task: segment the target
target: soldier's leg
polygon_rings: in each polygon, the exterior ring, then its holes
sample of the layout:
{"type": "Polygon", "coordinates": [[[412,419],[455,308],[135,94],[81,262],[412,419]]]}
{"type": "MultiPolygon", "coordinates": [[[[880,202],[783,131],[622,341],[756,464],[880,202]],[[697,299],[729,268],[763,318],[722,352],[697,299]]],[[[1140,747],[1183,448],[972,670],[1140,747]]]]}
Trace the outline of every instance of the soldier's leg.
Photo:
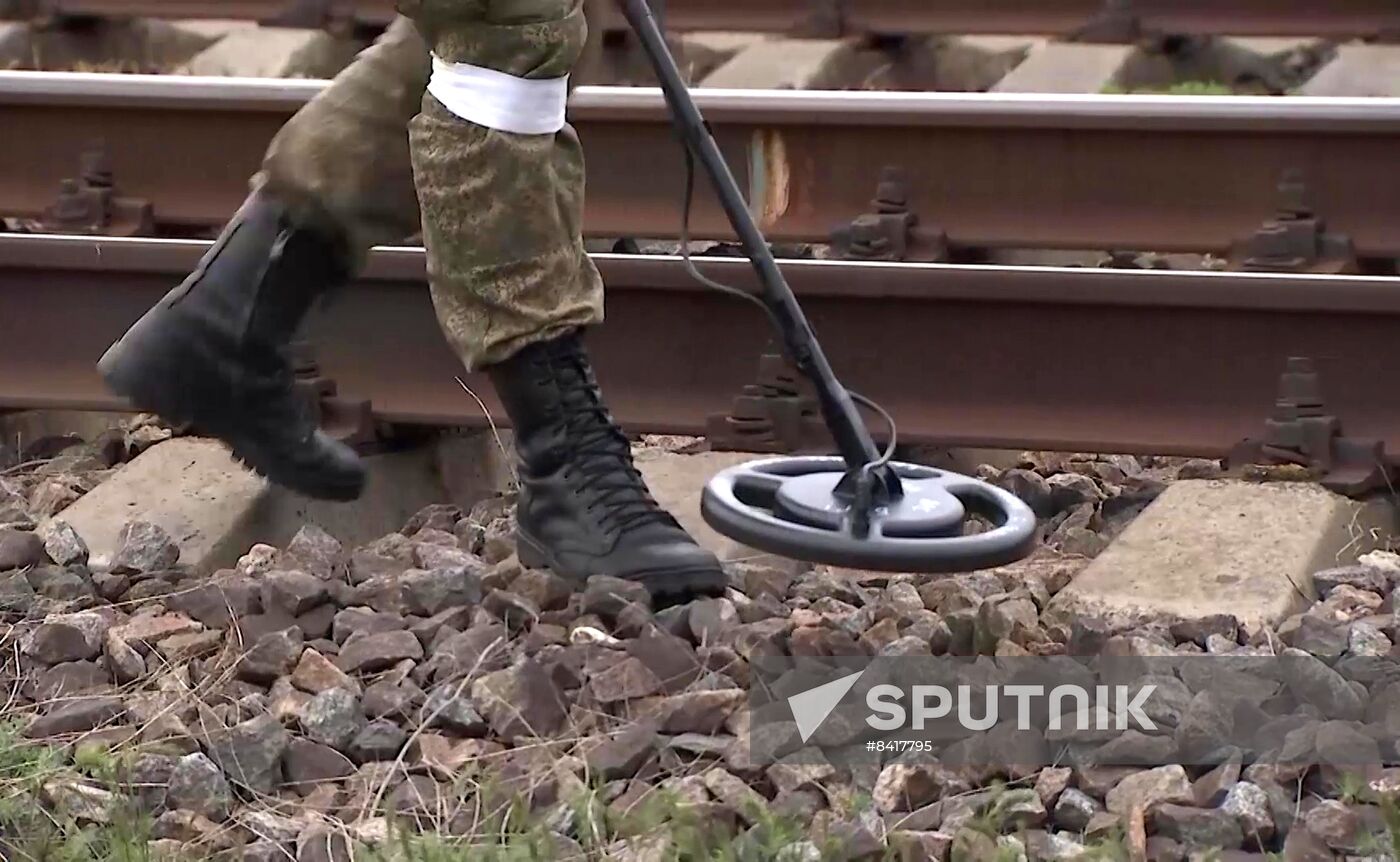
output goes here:
{"type": "Polygon", "coordinates": [[[425,44],[410,21],[402,18],[286,124],[272,143],[249,196],[194,273],[138,321],[103,357],[98,366],[108,385],[140,407],[176,421],[193,421],[201,430],[227,442],[241,459],[274,481],[311,496],[351,500],[363,490],[364,468],[350,449],[322,434],[293,386],[294,375],[287,351],[299,325],[316,298],[352,277],[371,244],[402,240],[416,231],[419,220],[407,145],[406,123],[418,110],[430,68],[425,44]]]}
{"type": "Polygon", "coordinates": [[[584,185],[584,157],[573,129],[563,122],[564,78],[576,64],[587,39],[582,0],[424,0],[399,5],[416,20],[435,54],[435,69],[419,115],[410,123],[410,145],[423,220],[432,294],[445,332],[469,369],[486,368],[509,414],[516,436],[522,487],[517,508],[519,555],[525,565],[546,565],[571,578],[605,574],[640,580],[659,596],[720,592],[726,581],[715,557],[699,547],[653,499],[632,462],[629,444],[603,403],[580,331],[603,321],[602,282],[582,246],[581,227],[584,185]]]}
{"type": "Polygon", "coordinates": [[[345,234],[357,269],[361,255],[374,245],[399,243],[420,230],[420,218],[408,148],[407,123],[418,113],[431,68],[428,48],[412,21],[400,16],[373,45],[364,51],[320,93],[284,124],[272,141],[253,185],[291,206],[296,217],[345,234]]]}

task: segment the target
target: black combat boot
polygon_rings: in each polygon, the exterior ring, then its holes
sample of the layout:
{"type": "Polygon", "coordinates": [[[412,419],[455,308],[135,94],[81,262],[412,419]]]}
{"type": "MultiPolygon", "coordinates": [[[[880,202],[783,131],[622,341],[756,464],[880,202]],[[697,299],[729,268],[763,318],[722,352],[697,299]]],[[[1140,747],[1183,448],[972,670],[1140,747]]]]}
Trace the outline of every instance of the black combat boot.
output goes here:
{"type": "Polygon", "coordinates": [[[347,280],[346,252],[342,240],[291,224],[286,207],[265,193],[253,192],[194,271],[107,350],[97,366],[107,385],[138,407],[174,422],[187,422],[228,444],[239,459],[272,481],[311,497],[344,501],[358,498],[365,480],[364,467],[353,450],[319,432],[308,403],[295,392],[289,343],[316,297],[347,280]]]}
{"type": "Polygon", "coordinates": [[[609,575],[643,582],[659,603],[722,593],[728,582],[716,557],[699,546],[652,497],[632,461],[630,445],[604,405],[579,333],[575,331],[552,341],[531,345],[487,370],[512,422],[516,442],[520,485],[517,511],[519,560],[527,567],[550,567],[557,575],[581,581],[592,575],[609,575]]]}

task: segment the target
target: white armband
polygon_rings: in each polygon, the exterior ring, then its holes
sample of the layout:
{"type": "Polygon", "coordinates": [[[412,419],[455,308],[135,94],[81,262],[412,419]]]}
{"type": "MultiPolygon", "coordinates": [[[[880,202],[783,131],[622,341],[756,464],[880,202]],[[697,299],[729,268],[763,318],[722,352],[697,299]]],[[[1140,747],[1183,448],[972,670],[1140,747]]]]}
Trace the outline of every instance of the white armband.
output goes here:
{"type": "Polygon", "coordinates": [[[564,128],[569,76],[550,79],[526,79],[471,64],[446,62],[433,55],[433,70],[427,89],[445,108],[457,117],[488,128],[518,134],[552,134],[564,128]]]}

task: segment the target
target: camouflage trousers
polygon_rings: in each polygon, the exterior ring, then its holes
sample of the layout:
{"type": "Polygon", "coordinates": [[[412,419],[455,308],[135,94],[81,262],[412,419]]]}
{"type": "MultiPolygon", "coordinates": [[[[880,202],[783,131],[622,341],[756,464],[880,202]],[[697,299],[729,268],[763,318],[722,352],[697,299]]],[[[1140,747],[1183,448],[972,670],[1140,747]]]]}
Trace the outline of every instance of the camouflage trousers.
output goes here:
{"type": "Polygon", "coordinates": [[[400,0],[401,15],[381,37],[282,127],[270,146],[254,183],[288,202],[302,218],[327,223],[348,237],[357,270],[371,245],[399,242],[421,230],[427,254],[430,292],[443,331],[469,371],[502,361],[524,346],[603,320],[603,288],[600,276],[583,249],[581,230],[585,170],[582,149],[571,125],[551,135],[514,134],[480,126],[454,116],[426,90],[431,70],[430,51],[445,62],[469,63],[524,78],[559,78],[571,72],[590,40],[581,0],[400,0]]]}

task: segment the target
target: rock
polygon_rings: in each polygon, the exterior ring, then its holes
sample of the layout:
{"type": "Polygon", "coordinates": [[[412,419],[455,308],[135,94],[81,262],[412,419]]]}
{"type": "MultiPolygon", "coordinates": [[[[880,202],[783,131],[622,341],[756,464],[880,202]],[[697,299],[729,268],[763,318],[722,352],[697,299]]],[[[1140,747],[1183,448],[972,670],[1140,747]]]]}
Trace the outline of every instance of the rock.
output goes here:
{"type": "Polygon", "coordinates": [[[365,635],[404,630],[408,625],[401,615],[393,613],[384,613],[361,607],[350,607],[335,613],[332,625],[332,639],[338,644],[343,644],[353,634],[360,633],[365,635]]]}
{"type": "Polygon", "coordinates": [[[1378,657],[1388,655],[1393,645],[1390,639],[1376,627],[1367,623],[1358,621],[1352,624],[1348,632],[1348,652],[1355,656],[1378,657]]]}
{"type": "Polygon", "coordinates": [[[1322,801],[1303,815],[1303,824],[1308,832],[1322,841],[1330,848],[1341,851],[1358,849],[1359,843],[1365,831],[1363,821],[1355,808],[1337,800],[1327,799],[1322,801]]]}
{"type": "Polygon", "coordinates": [[[52,704],[44,714],[33,719],[25,729],[25,736],[36,739],[76,733],[86,733],[117,719],[125,712],[122,698],[106,696],[95,696],[67,699],[52,704]]]}
{"type": "Polygon", "coordinates": [[[1364,764],[1379,764],[1383,762],[1377,740],[1361,730],[1358,724],[1340,721],[1326,721],[1317,726],[1314,742],[1316,757],[1320,764],[1319,777],[1324,781],[1335,784],[1343,776],[1355,772],[1364,764]]]}
{"type": "Polygon", "coordinates": [[[1333,853],[1324,841],[1305,829],[1297,828],[1289,831],[1284,844],[1281,858],[1290,862],[1335,862],[1337,855],[1333,853]]]}
{"type": "Polygon", "coordinates": [[[671,694],[684,690],[698,678],[703,668],[695,649],[682,638],[654,629],[643,632],[638,638],[627,641],[626,648],[629,654],[647,667],[660,682],[660,691],[671,694]]]}
{"type": "Polygon", "coordinates": [[[118,798],[113,792],[86,784],[72,778],[59,778],[45,781],[41,787],[41,798],[65,818],[71,821],[104,824],[111,823],[118,798]]]}
{"type": "MultiPolygon", "coordinates": [[[[317,825],[309,828],[297,838],[295,862],[350,862],[354,858],[349,839],[343,831],[322,825],[317,825]]],[[[280,859],[286,859],[284,850],[280,859]]]]}
{"type": "Polygon", "coordinates": [[[1139,772],[1126,776],[1107,794],[1106,800],[1108,812],[1122,816],[1135,808],[1147,809],[1156,804],[1165,803],[1191,804],[1193,800],[1191,784],[1184,769],[1179,765],[1173,764],[1139,772]]]}
{"type": "Polygon", "coordinates": [[[740,778],[720,767],[714,767],[705,772],[702,777],[706,789],[721,803],[730,809],[742,820],[751,824],[757,822],[765,816],[768,809],[767,800],[740,778]]]}
{"type": "Polygon", "coordinates": [[[1234,815],[1221,809],[1202,809],[1191,806],[1166,803],[1151,810],[1150,822],[1157,832],[1178,841],[1189,848],[1202,849],[1232,849],[1240,846],[1244,838],[1240,825],[1234,815]]]}
{"type": "Polygon", "coordinates": [[[728,642],[729,636],[740,624],[734,604],[726,598],[711,598],[692,602],[689,620],[690,629],[694,642],[702,645],[728,642]]]}
{"type": "Polygon", "coordinates": [[[1238,620],[1234,615],[1221,613],[1174,622],[1170,627],[1171,635],[1179,642],[1191,642],[1204,647],[1210,635],[1218,635],[1235,642],[1238,635],[1238,620]]]}
{"type": "Polygon", "coordinates": [[[208,627],[222,629],[230,627],[233,621],[261,611],[261,600],[253,581],[245,577],[227,577],[221,578],[216,575],[216,579],[209,583],[189,586],[171,595],[166,602],[171,609],[181,612],[208,627]]]}
{"type": "Polygon", "coordinates": [[[1221,810],[1235,817],[1239,823],[1248,844],[1267,841],[1272,837],[1275,830],[1268,794],[1258,785],[1242,780],[1231,787],[1220,805],[1221,810]]]}
{"type": "Polygon", "coordinates": [[[712,734],[720,732],[728,719],[745,699],[745,691],[735,688],[702,691],[692,691],[670,696],[649,699],[639,710],[644,716],[649,716],[658,722],[660,732],[672,734],[712,734]]]}
{"type": "Polygon", "coordinates": [[[48,664],[92,659],[100,654],[104,635],[110,627],[110,619],[94,612],[79,612],[51,617],[22,639],[21,648],[24,653],[48,664]]]}
{"type": "Polygon", "coordinates": [[[335,663],[346,673],[370,673],[386,670],[404,660],[420,660],[424,654],[422,645],[411,632],[401,630],[352,637],[344,641],[335,663]]]}
{"type": "Polygon", "coordinates": [[[1054,514],[1053,491],[1046,479],[1034,471],[1018,468],[1005,471],[997,480],[998,485],[1018,497],[1032,509],[1038,517],[1045,518],[1054,514]]]}
{"type": "Polygon", "coordinates": [[[976,625],[976,643],[980,652],[991,653],[999,640],[1007,639],[1020,643],[1025,641],[1030,633],[1038,629],[1038,610],[1030,599],[1008,595],[988,597],[979,607],[976,625]]]}
{"type": "Polygon", "coordinates": [[[362,701],[366,714],[373,718],[386,718],[405,719],[422,701],[424,696],[422,690],[411,681],[397,682],[390,680],[383,680],[370,686],[365,690],[362,701]]]}
{"type": "Polygon", "coordinates": [[[657,750],[658,736],[655,728],[645,723],[636,723],[613,735],[589,738],[580,744],[589,775],[595,775],[606,781],[633,777],[641,766],[657,750]]]}
{"type": "Polygon", "coordinates": [[[110,570],[115,573],[147,573],[171,569],[178,561],[180,554],[179,547],[163,529],[157,525],[142,521],[134,521],[124,526],[119,535],[119,546],[111,561],[110,570]]]}
{"type": "MultiPolygon", "coordinates": [[[[889,833],[887,837],[889,848],[895,858],[901,862],[937,862],[948,858],[953,838],[951,834],[935,831],[896,830],[889,833]]],[[[1035,857],[1040,859],[1053,858],[1063,858],[1049,854],[1042,854],[1035,857]]],[[[1060,836],[1053,836],[1057,841],[1060,836]]]]}
{"type": "Polygon", "coordinates": [[[293,571],[268,571],[261,583],[262,604],[265,611],[280,610],[295,617],[325,603],[330,598],[326,581],[308,573],[293,571]]]}
{"type": "Polygon", "coordinates": [[[786,600],[789,590],[796,579],[796,574],[786,567],[775,566],[756,563],[741,563],[734,566],[742,575],[743,592],[752,599],[757,599],[762,596],[771,596],[780,601],[786,600]]]}
{"type": "Polygon", "coordinates": [[[473,683],[471,689],[472,702],[498,735],[506,740],[535,736],[548,737],[563,729],[569,716],[563,693],[551,675],[533,659],[525,658],[507,668],[490,673],[473,683]]]}
{"type": "Polygon", "coordinates": [[[306,524],[299,529],[287,547],[287,553],[298,560],[307,571],[322,578],[329,578],[333,576],[342,554],[342,544],[322,528],[313,524],[306,524]]]}
{"type": "Polygon", "coordinates": [[[1044,804],[1048,808],[1055,805],[1061,794],[1068,788],[1073,776],[1073,770],[1069,767],[1048,767],[1040,770],[1035,782],[1034,788],[1044,804]]]}
{"type": "Polygon", "coordinates": [[[482,601],[482,608],[499,619],[512,631],[518,631],[531,625],[539,618],[540,610],[531,600],[507,590],[492,589],[482,601]]]}
{"type": "Polygon", "coordinates": [[[290,862],[296,858],[288,847],[282,843],[259,839],[251,842],[242,848],[241,862],[290,862]]]}
{"type": "Polygon", "coordinates": [[[1304,613],[1309,616],[1315,616],[1334,623],[1348,623],[1379,612],[1384,600],[1380,595],[1369,591],[1361,590],[1346,584],[1342,584],[1335,587],[1324,601],[1313,606],[1304,613]]]}
{"type": "Polygon", "coordinates": [[[261,636],[239,660],[236,673],[238,678],[246,681],[264,685],[270,684],[274,680],[291,672],[303,651],[303,640],[301,630],[295,627],[288,627],[261,636]]]}
{"type": "Polygon", "coordinates": [[[1224,696],[1209,688],[1196,694],[1178,720],[1175,735],[1176,746],[1181,756],[1190,762],[1209,761],[1211,757],[1232,734],[1235,728],[1234,711],[1224,696]]]}
{"type": "Polygon", "coordinates": [[[347,778],[355,773],[355,766],[349,759],[331,747],[308,739],[294,738],[289,742],[283,758],[283,767],[286,781],[302,793],[309,792],[317,783],[347,778]]]}
{"type": "Polygon", "coordinates": [[[357,697],[345,689],[331,688],[313,697],[303,710],[301,717],[301,726],[309,739],[338,749],[346,746],[366,723],[363,709],[357,697]]]}
{"type": "Polygon", "coordinates": [[[629,656],[615,665],[590,677],[587,684],[594,697],[602,704],[645,697],[659,692],[662,688],[661,682],[653,672],[637,658],[629,656]]]}
{"type": "Polygon", "coordinates": [[[1241,772],[1241,759],[1236,755],[1198,778],[1193,784],[1194,803],[1199,807],[1207,808],[1219,806],[1226,797],[1228,792],[1239,780],[1241,772]]]}
{"type": "Polygon", "coordinates": [[[1073,527],[1063,531],[1059,538],[1059,549],[1067,555],[1091,559],[1095,557],[1108,547],[1109,540],[1103,536],[1088,529],[1077,527],[1073,527]]]}
{"type": "Polygon", "coordinates": [[[543,612],[561,610],[566,607],[573,592],[573,587],[569,582],[547,570],[528,570],[523,572],[511,582],[511,590],[529,600],[543,612]]]}
{"type": "Polygon", "coordinates": [[[144,810],[153,812],[165,810],[168,783],[178,761],[177,757],[160,754],[136,754],[128,774],[123,777],[122,789],[131,796],[132,800],[144,810]]]}
{"type": "Polygon", "coordinates": [[[458,506],[451,504],[429,504],[412,516],[399,531],[403,536],[410,537],[425,529],[431,529],[439,531],[451,532],[455,526],[463,517],[463,513],[458,506]]]}
{"type": "Polygon", "coordinates": [[[1052,508],[1057,511],[1064,511],[1088,504],[1095,504],[1104,498],[1104,493],[1091,478],[1073,473],[1057,473],[1046,478],[1046,484],[1050,490],[1052,508]]]}
{"type": "Polygon", "coordinates": [[[421,823],[427,824],[442,811],[442,788],[436,780],[428,776],[420,775],[410,775],[389,794],[386,800],[386,807],[397,816],[417,820],[421,823]]]}
{"type": "Polygon", "coordinates": [[[1342,655],[1347,646],[1347,632],[1346,628],[1313,616],[1299,615],[1290,618],[1280,625],[1277,632],[1279,639],[1288,646],[1295,647],[1326,661],[1333,661],[1342,655]]]}
{"type": "Polygon", "coordinates": [[[485,569],[485,562],[474,555],[459,548],[455,537],[450,534],[439,531],[421,531],[414,545],[413,561],[418,568],[425,570],[449,568],[485,569]],[[425,536],[430,536],[437,541],[420,541],[425,536]]]}
{"type": "Polygon", "coordinates": [[[361,729],[350,743],[349,752],[356,761],[362,763],[370,761],[391,761],[397,757],[408,738],[408,734],[395,723],[378,717],[361,729]]]}
{"type": "Polygon", "coordinates": [[[1053,814],[1055,824],[1061,828],[1077,832],[1085,831],[1092,817],[1104,810],[1098,801],[1077,788],[1067,788],[1060,796],[1055,806],[1053,814]]]}
{"type": "Polygon", "coordinates": [[[1338,587],[1344,585],[1381,594],[1389,590],[1389,579],[1384,571],[1365,565],[1352,565],[1326,569],[1313,574],[1313,583],[1320,599],[1325,599],[1338,587]]]}
{"type": "MultiPolygon", "coordinates": [[[[858,607],[865,603],[865,598],[857,586],[848,578],[821,566],[809,574],[799,578],[789,590],[790,598],[804,599],[810,603],[827,597],[858,607]]],[[[928,606],[928,598],[922,590],[919,590],[930,610],[939,610],[935,607],[928,606]]]]}
{"type": "Polygon", "coordinates": [[[445,566],[425,571],[410,569],[401,576],[400,581],[405,611],[422,616],[432,616],[451,607],[477,604],[482,601],[481,564],[476,559],[464,554],[471,565],[445,566]]]}
{"type": "Polygon", "coordinates": [[[913,620],[927,611],[915,585],[906,581],[896,581],[887,586],[881,603],[883,608],[887,609],[902,620],[913,620]]]}
{"type": "Polygon", "coordinates": [[[246,554],[242,555],[235,564],[235,570],[246,577],[260,576],[271,570],[279,559],[280,553],[278,549],[266,544],[259,543],[253,545],[246,554]]]}
{"type": "Polygon", "coordinates": [[[934,769],[921,765],[893,763],[883,766],[872,791],[872,798],[877,810],[886,814],[913,811],[937,799],[945,789],[945,783],[934,769]]]}
{"type": "Polygon", "coordinates": [[[186,755],[178,760],[170,776],[167,792],[167,804],[172,808],[192,811],[217,823],[225,821],[230,813],[232,796],[228,783],[220,769],[203,753],[197,752],[186,755]]]}
{"type": "Polygon", "coordinates": [[[0,529],[0,571],[22,569],[41,564],[45,559],[44,541],[35,533],[11,529],[0,529]]]}
{"type": "Polygon", "coordinates": [[[1295,698],[1316,707],[1327,717],[1345,720],[1355,720],[1361,718],[1365,705],[1361,698],[1341,675],[1318,659],[1298,649],[1291,648],[1284,651],[1280,665],[1283,680],[1295,698]]]}
{"type": "Polygon", "coordinates": [[[206,752],[231,782],[256,793],[270,794],[281,780],[281,761],[289,741],[289,735],[272,715],[262,715],[231,727],[209,731],[206,752]]]}
{"type": "Polygon", "coordinates": [[[104,649],[107,666],[118,683],[126,684],[133,682],[146,674],[147,670],[144,659],[137,651],[124,641],[113,637],[110,630],[104,638],[104,649]]]}
{"type": "MultiPolygon", "coordinates": [[[[79,565],[87,565],[89,558],[89,549],[83,540],[72,526],[62,519],[54,518],[41,525],[36,532],[43,542],[43,548],[48,557],[60,566],[79,565]]],[[[0,569],[5,567],[0,563],[0,569]]]]}
{"type": "Polygon", "coordinates": [[[650,594],[646,587],[639,582],[608,576],[593,576],[588,579],[582,598],[581,613],[596,615],[609,625],[615,624],[618,615],[629,602],[635,602],[649,608],[651,604],[650,594]]]}
{"type": "Polygon", "coordinates": [[[152,647],[171,637],[188,634],[202,632],[203,628],[202,624],[181,614],[140,615],[125,623],[114,626],[110,631],[111,635],[148,653],[152,647]]]}
{"type": "Polygon", "coordinates": [[[263,840],[280,843],[292,842],[313,822],[313,818],[307,813],[288,815],[269,810],[245,810],[238,817],[238,823],[263,840]]]}
{"type": "Polygon", "coordinates": [[[41,565],[25,571],[25,575],[30,585],[39,595],[62,602],[73,602],[95,596],[94,585],[89,574],[80,566],[64,569],[54,565],[41,565]]]}
{"type": "Polygon", "coordinates": [[[15,613],[27,613],[33,605],[36,598],[36,593],[23,572],[19,570],[0,575],[0,609],[15,613]]]}
{"type": "Polygon", "coordinates": [[[1045,823],[1047,815],[1045,808],[1036,792],[1030,788],[1015,788],[998,795],[987,813],[987,817],[999,831],[1015,831],[1039,827],[1045,823]]]}
{"type": "Polygon", "coordinates": [[[308,648],[303,651],[301,657],[291,675],[291,681],[297,688],[312,694],[320,694],[332,688],[339,688],[358,695],[361,691],[360,683],[349,676],[318,651],[308,648]]]}
{"type": "Polygon", "coordinates": [[[809,785],[820,786],[822,782],[834,775],[836,771],[818,749],[810,748],[792,753],[782,758],[767,768],[766,775],[779,792],[791,792],[809,785]]]}
{"type": "Polygon", "coordinates": [[[454,683],[446,683],[439,686],[428,694],[422,708],[422,725],[426,727],[440,728],[465,736],[482,736],[487,732],[488,724],[473,706],[470,700],[459,692],[460,686],[454,683]]]}

